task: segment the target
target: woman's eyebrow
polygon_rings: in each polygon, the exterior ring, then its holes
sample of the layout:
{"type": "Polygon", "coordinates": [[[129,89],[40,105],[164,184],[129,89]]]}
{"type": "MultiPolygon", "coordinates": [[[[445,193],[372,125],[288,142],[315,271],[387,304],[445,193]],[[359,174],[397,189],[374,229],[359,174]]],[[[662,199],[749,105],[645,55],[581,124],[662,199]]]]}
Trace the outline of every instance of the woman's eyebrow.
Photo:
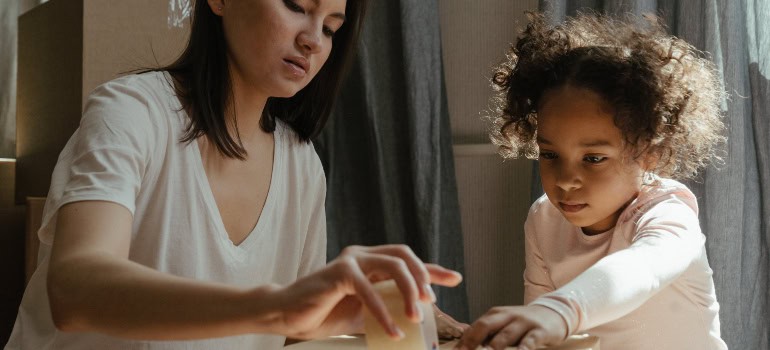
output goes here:
{"type": "MultiPolygon", "coordinates": [[[[330,16],[339,19],[344,22],[346,19],[346,17],[344,13],[337,12],[330,14],[330,16]]],[[[318,6],[319,6],[319,0],[312,0],[315,5],[318,6]]]]}
{"type": "Polygon", "coordinates": [[[346,19],[346,18],[345,14],[337,12],[335,13],[330,14],[331,17],[336,18],[342,21],[343,23],[346,19]]]}

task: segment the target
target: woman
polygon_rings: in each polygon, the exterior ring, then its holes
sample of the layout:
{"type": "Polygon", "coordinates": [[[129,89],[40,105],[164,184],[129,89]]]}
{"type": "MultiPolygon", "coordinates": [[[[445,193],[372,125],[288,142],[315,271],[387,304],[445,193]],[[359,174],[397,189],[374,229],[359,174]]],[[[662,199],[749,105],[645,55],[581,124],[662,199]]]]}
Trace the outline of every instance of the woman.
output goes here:
{"type": "Polygon", "coordinates": [[[360,330],[361,307],[364,303],[393,337],[400,335],[370,282],[393,277],[403,292],[411,317],[417,320],[416,300],[431,300],[430,282],[455,286],[461,278],[457,273],[419,261],[405,246],[351,247],[325,267],[324,171],[309,141],[323,126],[330,111],[346,62],[353,51],[365,5],[363,0],[203,0],[197,1],[188,48],[175,63],[162,69],[119,78],[96,89],[89,98],[81,124],[61,154],[54,173],[40,233],[41,263],[29,284],[7,349],[136,349],[274,349],[283,346],[286,337],[309,338],[360,330]]]}

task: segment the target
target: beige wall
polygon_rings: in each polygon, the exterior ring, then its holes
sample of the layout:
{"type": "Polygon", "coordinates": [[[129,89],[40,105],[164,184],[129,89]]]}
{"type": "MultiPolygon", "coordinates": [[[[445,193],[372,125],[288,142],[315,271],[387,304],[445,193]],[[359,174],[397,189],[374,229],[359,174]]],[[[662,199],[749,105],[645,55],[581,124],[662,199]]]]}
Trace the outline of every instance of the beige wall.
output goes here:
{"type": "Polygon", "coordinates": [[[526,160],[502,160],[489,143],[486,131],[489,126],[480,118],[485,115],[492,92],[489,82],[492,67],[502,61],[509,46],[526,20],[524,10],[537,10],[538,0],[439,0],[444,67],[455,152],[455,161],[465,246],[466,286],[469,298],[470,315],[473,320],[494,305],[520,304],[523,299],[523,223],[529,206],[531,162],[526,160]]]}

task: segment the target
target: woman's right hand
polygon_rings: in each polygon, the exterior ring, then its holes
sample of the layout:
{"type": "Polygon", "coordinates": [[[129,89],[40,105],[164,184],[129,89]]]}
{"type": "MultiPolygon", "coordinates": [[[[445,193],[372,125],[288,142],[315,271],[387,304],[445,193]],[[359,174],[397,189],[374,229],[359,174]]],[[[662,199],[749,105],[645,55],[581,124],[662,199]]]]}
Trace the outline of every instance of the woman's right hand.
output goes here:
{"type": "Polygon", "coordinates": [[[373,288],[373,282],[389,279],[394,280],[404,296],[407,316],[416,322],[420,319],[417,301],[434,302],[435,298],[431,289],[430,283],[446,286],[456,286],[462,279],[461,274],[433,264],[424,264],[406,245],[385,245],[370,247],[352,246],[345,249],[341,254],[322,269],[300,279],[288,286],[278,289],[275,294],[278,299],[282,317],[275,332],[294,338],[306,339],[359,332],[363,329],[362,307],[366,307],[392,338],[397,339],[403,335],[395,324],[383,301],[373,288]]]}

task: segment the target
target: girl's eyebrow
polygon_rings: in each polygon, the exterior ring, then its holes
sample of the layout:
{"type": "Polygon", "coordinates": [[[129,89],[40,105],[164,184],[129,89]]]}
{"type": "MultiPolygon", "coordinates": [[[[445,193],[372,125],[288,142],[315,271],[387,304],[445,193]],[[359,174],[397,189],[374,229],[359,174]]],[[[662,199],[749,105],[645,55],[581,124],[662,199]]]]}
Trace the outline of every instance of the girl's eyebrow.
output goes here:
{"type": "Polygon", "coordinates": [[[584,141],[580,143],[581,146],[586,148],[591,147],[612,146],[612,144],[610,141],[603,139],[598,139],[596,140],[584,141]]]}
{"type": "MultiPolygon", "coordinates": [[[[604,139],[595,139],[597,140],[581,141],[580,146],[585,148],[594,147],[610,146],[614,145],[609,141],[604,139]]],[[[550,141],[540,136],[536,136],[536,142],[541,144],[552,145],[550,141]]]]}

